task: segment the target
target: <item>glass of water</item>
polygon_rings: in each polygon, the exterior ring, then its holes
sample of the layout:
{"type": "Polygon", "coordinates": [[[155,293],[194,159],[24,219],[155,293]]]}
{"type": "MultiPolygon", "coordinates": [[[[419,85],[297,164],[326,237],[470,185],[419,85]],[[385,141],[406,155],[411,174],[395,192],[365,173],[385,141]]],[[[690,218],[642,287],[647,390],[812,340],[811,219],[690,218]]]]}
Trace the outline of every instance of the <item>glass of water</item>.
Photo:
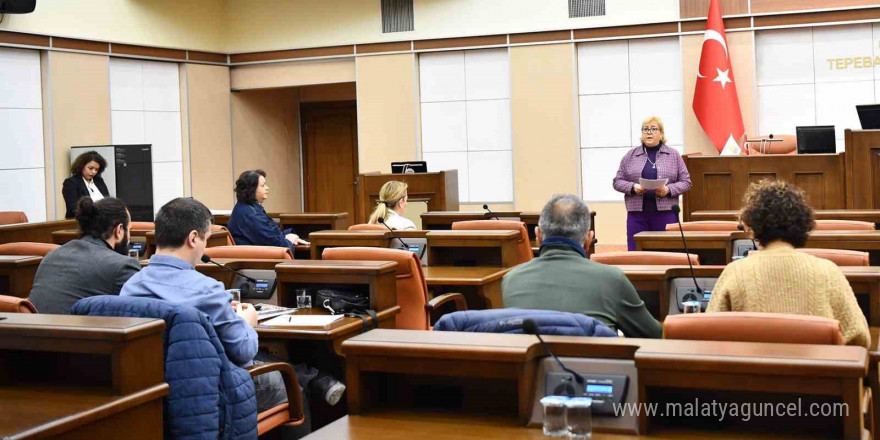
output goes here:
{"type": "Polygon", "coordinates": [[[128,256],[137,260],[139,259],[139,251],[136,249],[129,249],[128,252],[128,256]]]}
{"type": "Polygon", "coordinates": [[[551,437],[565,437],[567,434],[565,415],[566,410],[565,403],[570,398],[563,396],[547,396],[539,400],[543,407],[544,416],[543,427],[543,435],[551,437]]]}
{"type": "Polygon", "coordinates": [[[230,295],[231,301],[239,302],[240,304],[241,300],[241,290],[239,289],[227,289],[227,293],[230,295]]]}
{"type": "Polygon", "coordinates": [[[312,298],[308,294],[306,289],[297,289],[296,291],[297,309],[308,309],[312,307],[312,298]]]}
{"type": "Polygon", "coordinates": [[[565,403],[565,411],[566,427],[569,438],[586,439],[590,438],[592,433],[592,425],[591,410],[592,398],[588,397],[577,397],[569,399],[565,403]]]}
{"type": "Polygon", "coordinates": [[[701,313],[701,305],[700,301],[684,301],[683,304],[683,313],[701,313]]]}

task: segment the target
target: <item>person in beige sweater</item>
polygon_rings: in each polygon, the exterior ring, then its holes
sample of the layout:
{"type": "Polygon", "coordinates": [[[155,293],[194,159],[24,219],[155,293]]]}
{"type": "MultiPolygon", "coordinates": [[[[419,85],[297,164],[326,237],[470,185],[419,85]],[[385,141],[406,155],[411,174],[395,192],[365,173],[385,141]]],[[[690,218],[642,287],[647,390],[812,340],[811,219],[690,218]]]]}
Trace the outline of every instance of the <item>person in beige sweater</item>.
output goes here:
{"type": "Polygon", "coordinates": [[[814,215],[801,190],[787,182],[765,181],[750,187],[745,197],[745,203],[739,219],[751,230],[761,250],[728,265],[722,273],[713,289],[707,312],[737,311],[800,314],[832,318],[839,321],[843,338],[846,344],[870,347],[870,334],[866,319],[845,276],[834,263],[795,250],[804,246],[810,232],[815,226],[814,215]]]}

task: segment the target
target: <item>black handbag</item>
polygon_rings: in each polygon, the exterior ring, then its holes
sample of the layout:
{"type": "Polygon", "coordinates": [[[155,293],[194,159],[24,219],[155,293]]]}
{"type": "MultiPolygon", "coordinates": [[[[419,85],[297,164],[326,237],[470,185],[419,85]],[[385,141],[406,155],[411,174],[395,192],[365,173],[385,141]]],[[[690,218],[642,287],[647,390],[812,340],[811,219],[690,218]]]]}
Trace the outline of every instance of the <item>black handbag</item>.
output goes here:
{"type": "Polygon", "coordinates": [[[369,330],[367,315],[371,316],[374,328],[378,328],[378,319],[375,311],[370,309],[370,301],[369,294],[356,291],[348,291],[332,289],[319,289],[316,293],[315,297],[317,305],[330,311],[334,315],[342,314],[349,317],[357,317],[363,320],[363,331],[369,330]]]}

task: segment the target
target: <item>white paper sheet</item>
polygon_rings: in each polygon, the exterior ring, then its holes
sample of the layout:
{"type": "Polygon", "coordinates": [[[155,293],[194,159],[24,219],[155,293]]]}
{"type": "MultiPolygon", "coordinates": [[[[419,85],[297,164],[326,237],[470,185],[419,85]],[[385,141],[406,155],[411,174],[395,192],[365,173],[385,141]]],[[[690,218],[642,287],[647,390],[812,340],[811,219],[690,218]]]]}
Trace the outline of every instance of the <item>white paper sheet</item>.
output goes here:
{"type": "Polygon", "coordinates": [[[656,180],[639,178],[639,185],[640,185],[647,190],[655,190],[661,188],[667,184],[668,179],[658,179],[656,180]]]}

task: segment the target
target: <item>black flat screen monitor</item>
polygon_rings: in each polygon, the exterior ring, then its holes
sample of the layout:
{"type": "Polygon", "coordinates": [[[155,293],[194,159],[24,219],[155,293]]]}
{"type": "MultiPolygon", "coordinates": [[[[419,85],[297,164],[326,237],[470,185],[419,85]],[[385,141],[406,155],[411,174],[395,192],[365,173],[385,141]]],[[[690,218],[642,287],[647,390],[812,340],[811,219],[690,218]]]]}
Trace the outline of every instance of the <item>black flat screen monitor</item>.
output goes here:
{"type": "Polygon", "coordinates": [[[796,127],[797,149],[797,154],[809,154],[836,153],[836,146],[834,126],[800,126],[796,127]]]}
{"type": "Polygon", "coordinates": [[[868,105],[857,105],[856,107],[862,129],[880,129],[880,104],[872,104],[868,105]]]}
{"type": "Polygon", "coordinates": [[[427,172],[427,166],[425,161],[410,161],[406,162],[391,162],[391,169],[393,174],[416,173],[423,173],[427,172]]]}

